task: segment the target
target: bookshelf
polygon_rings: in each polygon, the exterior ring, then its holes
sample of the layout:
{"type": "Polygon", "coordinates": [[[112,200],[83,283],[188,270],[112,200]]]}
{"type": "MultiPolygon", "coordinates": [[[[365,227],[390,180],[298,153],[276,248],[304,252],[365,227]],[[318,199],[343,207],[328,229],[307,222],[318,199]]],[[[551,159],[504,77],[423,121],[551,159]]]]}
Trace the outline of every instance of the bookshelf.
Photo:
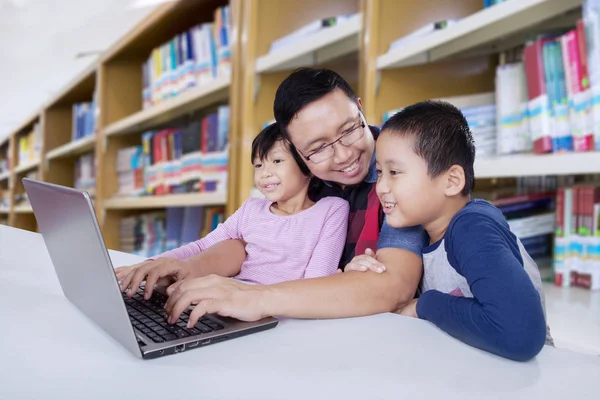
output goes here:
{"type": "MultiPolygon", "coordinates": [[[[0,220],[23,229],[37,230],[35,219],[27,202],[14,203],[23,196],[21,178],[34,172],[42,180],[67,186],[75,186],[77,164],[83,155],[95,154],[95,185],[89,187],[108,248],[120,248],[121,222],[126,218],[175,207],[226,206],[226,215],[231,215],[249,196],[257,196],[249,158],[252,140],[265,124],[273,119],[273,100],[278,85],[293,69],[303,66],[332,68],[348,80],[361,98],[366,119],[373,125],[379,125],[385,112],[428,98],[442,98],[492,92],[495,88],[495,71],[500,61],[497,53],[524,43],[540,33],[573,26],[580,16],[582,0],[512,0],[484,9],[482,0],[423,0],[417,4],[406,0],[308,0],[300,2],[273,0],[182,0],[165,3],[110,48],[0,142],[0,162],[4,153],[11,155],[10,172],[0,172],[0,195],[12,200],[10,207],[0,207],[0,220]],[[139,146],[146,132],[179,127],[205,116],[226,104],[230,106],[227,190],[217,192],[172,194],[132,197],[119,196],[117,156],[124,148],[139,146]],[[198,24],[214,20],[214,10],[227,5],[232,8],[231,72],[147,106],[142,95],[145,83],[143,65],[155,49],[198,24]],[[86,136],[74,138],[74,104],[94,102],[95,130],[86,136]],[[340,15],[352,15],[347,20],[330,27],[322,28],[272,50],[273,43],[312,22],[340,15]],[[390,50],[390,45],[399,38],[431,22],[460,17],[456,24],[390,50]],[[19,160],[20,143],[37,125],[44,141],[36,159],[19,160]]],[[[600,154],[592,152],[542,155],[521,154],[476,160],[477,188],[494,187],[499,180],[513,186],[518,178],[545,175],[579,175],[600,173],[600,154]]]]}
{"type": "MultiPolygon", "coordinates": [[[[100,131],[98,140],[96,209],[102,210],[99,214],[102,231],[109,247],[119,248],[120,222],[124,217],[141,214],[149,210],[191,206],[222,205],[226,204],[226,193],[202,193],[133,197],[118,196],[119,188],[117,165],[119,150],[141,145],[144,132],[185,126],[189,122],[207,115],[228,102],[233,90],[231,74],[220,72],[211,81],[196,81],[195,85],[177,93],[152,97],[153,104],[149,105],[142,96],[145,82],[143,66],[158,47],[163,49],[166,43],[172,43],[176,35],[182,35],[201,24],[214,21],[216,17],[215,10],[230,4],[233,16],[240,12],[241,2],[218,0],[192,0],[172,2],[159,6],[152,15],[131,31],[103,55],[100,60],[98,85],[99,89],[98,97],[100,109],[99,124],[100,131]]],[[[231,54],[232,66],[235,61],[235,38],[231,37],[231,54]]]]}
{"type": "Polygon", "coordinates": [[[98,136],[96,125],[97,113],[96,101],[97,73],[98,67],[97,63],[93,63],[70,82],[52,98],[47,102],[43,110],[44,122],[44,140],[42,168],[42,179],[51,183],[88,190],[92,196],[95,192],[95,183],[90,172],[83,172],[87,177],[87,183],[83,185],[82,172],[93,170],[93,159],[98,136]],[[82,166],[87,163],[87,167],[82,166]]]}

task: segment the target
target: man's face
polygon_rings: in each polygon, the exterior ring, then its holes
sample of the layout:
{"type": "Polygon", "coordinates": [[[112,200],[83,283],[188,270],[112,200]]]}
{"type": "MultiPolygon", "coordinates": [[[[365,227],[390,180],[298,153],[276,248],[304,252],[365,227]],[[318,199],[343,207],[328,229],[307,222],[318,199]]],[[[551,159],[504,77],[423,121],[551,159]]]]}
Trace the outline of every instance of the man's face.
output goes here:
{"type": "Polygon", "coordinates": [[[375,147],[374,138],[361,113],[358,106],[348,98],[342,90],[335,91],[304,107],[290,123],[287,129],[292,142],[300,154],[313,160],[321,158],[320,162],[306,161],[308,167],[313,175],[323,180],[332,181],[344,185],[350,185],[357,184],[363,181],[367,175],[370,163],[375,147]],[[343,137],[341,142],[334,143],[332,152],[331,146],[326,146],[343,137]],[[327,153],[331,156],[323,159],[327,153]]]}

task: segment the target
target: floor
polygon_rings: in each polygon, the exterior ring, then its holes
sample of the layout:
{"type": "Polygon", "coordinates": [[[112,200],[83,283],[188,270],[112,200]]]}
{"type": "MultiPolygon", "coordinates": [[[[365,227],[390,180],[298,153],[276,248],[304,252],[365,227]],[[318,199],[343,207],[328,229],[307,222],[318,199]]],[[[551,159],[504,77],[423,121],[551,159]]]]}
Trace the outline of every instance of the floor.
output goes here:
{"type": "Polygon", "coordinates": [[[547,316],[556,347],[568,349],[579,352],[600,355],[600,291],[591,291],[579,288],[563,288],[547,283],[545,289],[547,316]]]}

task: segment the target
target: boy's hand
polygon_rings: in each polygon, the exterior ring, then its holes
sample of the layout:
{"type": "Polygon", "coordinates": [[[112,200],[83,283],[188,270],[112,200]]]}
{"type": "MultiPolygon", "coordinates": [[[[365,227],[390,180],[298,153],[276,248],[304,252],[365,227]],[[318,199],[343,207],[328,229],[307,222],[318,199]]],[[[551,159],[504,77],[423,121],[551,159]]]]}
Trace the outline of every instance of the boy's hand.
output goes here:
{"type": "Polygon", "coordinates": [[[347,264],[344,270],[346,272],[351,271],[355,271],[364,272],[370,270],[377,273],[382,273],[386,271],[386,267],[375,258],[375,252],[367,248],[364,255],[355,256],[350,263],[347,264]]]}
{"type": "Polygon", "coordinates": [[[151,296],[155,286],[167,287],[174,282],[179,281],[191,276],[191,270],[189,265],[183,261],[171,258],[159,258],[155,260],[147,260],[141,263],[115,269],[117,279],[120,283],[121,291],[126,292],[128,297],[132,298],[143,281],[146,281],[144,297],[147,301],[151,296]]]}
{"type": "Polygon", "coordinates": [[[408,303],[401,309],[397,312],[401,315],[402,315],[415,318],[419,318],[417,314],[416,307],[418,299],[413,299],[408,303]]]}

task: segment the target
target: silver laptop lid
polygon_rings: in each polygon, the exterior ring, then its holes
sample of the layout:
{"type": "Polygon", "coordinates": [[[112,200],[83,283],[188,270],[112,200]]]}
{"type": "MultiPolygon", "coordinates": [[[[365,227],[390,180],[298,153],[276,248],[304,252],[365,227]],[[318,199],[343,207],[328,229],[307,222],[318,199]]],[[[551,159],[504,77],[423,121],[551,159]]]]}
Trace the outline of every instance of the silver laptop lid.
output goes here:
{"type": "Polygon", "coordinates": [[[137,356],[142,357],[140,349],[126,310],[110,258],[100,231],[91,199],[87,193],[79,190],[23,178],[23,183],[60,283],[65,296],[85,314],[115,339],[137,356]]]}

